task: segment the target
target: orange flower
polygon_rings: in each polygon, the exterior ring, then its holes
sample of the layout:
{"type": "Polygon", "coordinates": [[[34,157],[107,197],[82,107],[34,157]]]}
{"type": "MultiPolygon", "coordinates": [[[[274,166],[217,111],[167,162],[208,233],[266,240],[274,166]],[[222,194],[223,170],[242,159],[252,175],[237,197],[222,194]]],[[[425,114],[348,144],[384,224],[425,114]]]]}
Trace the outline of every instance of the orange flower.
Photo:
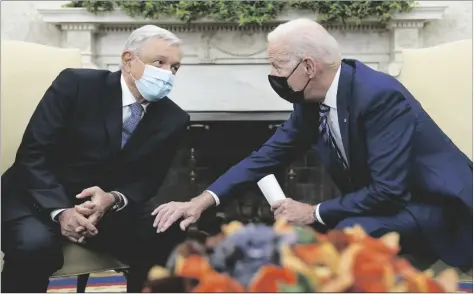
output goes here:
{"type": "Polygon", "coordinates": [[[296,273],[288,269],[280,267],[273,265],[266,265],[261,268],[255,275],[250,284],[248,288],[249,292],[278,292],[278,286],[280,283],[293,285],[297,283],[298,279],[296,273]]]}
{"type": "Polygon", "coordinates": [[[407,290],[411,292],[422,292],[435,293],[446,292],[441,285],[432,279],[428,277],[414,268],[412,266],[409,262],[403,259],[399,259],[394,262],[394,266],[400,276],[404,279],[407,284],[407,290]]]}
{"type": "Polygon", "coordinates": [[[392,264],[393,256],[375,251],[369,248],[363,247],[355,256],[353,268],[354,281],[354,285],[357,290],[361,292],[387,292],[389,288],[393,286],[394,280],[394,270],[392,264]]]}
{"type": "Polygon", "coordinates": [[[379,239],[376,239],[371,237],[367,237],[362,240],[362,245],[363,245],[365,249],[370,250],[374,252],[378,252],[380,253],[389,255],[394,256],[398,253],[398,247],[394,248],[389,247],[379,239]]]}
{"type": "Polygon", "coordinates": [[[201,280],[198,286],[197,286],[190,292],[197,293],[202,293],[231,292],[235,293],[238,292],[245,292],[245,288],[236,281],[225,274],[221,274],[216,272],[208,272],[207,274],[202,276],[201,280]]]}
{"type": "Polygon", "coordinates": [[[326,237],[329,242],[331,242],[338,252],[342,252],[345,248],[346,249],[350,242],[350,238],[347,234],[342,231],[335,230],[327,233],[326,237]]]}
{"type": "Polygon", "coordinates": [[[176,274],[183,277],[199,279],[206,274],[212,271],[212,269],[207,260],[201,256],[197,255],[191,255],[186,258],[179,256],[177,257],[176,268],[176,274]]]}
{"type": "Polygon", "coordinates": [[[332,243],[328,242],[318,242],[320,243],[306,244],[297,244],[293,246],[293,251],[295,255],[302,261],[306,264],[310,266],[321,265],[329,266],[332,272],[336,272],[339,266],[340,256],[338,252],[332,243]]]}
{"type": "Polygon", "coordinates": [[[321,262],[321,258],[323,253],[321,249],[321,246],[318,244],[312,243],[314,244],[297,244],[292,247],[294,254],[299,258],[305,263],[311,265],[318,264],[316,263],[321,262]]]}

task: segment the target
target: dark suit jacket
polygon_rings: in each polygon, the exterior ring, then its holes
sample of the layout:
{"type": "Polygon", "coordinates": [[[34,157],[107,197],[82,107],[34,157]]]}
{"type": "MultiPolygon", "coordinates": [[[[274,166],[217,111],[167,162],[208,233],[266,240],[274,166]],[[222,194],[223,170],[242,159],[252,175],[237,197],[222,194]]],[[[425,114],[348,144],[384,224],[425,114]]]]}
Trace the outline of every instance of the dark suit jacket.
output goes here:
{"type": "Polygon", "coordinates": [[[60,73],[46,92],[37,107],[26,129],[14,163],[2,176],[2,221],[21,217],[37,211],[41,214],[48,215],[54,209],[70,207],[75,204],[75,195],[87,187],[98,186],[105,191],[118,190],[127,197],[131,206],[142,204],[155,195],[165,177],[175,153],[179,141],[189,120],[189,116],[167,97],[149,105],[142,119],[122,150],[121,148],[122,110],[121,72],[112,72],[104,70],[76,69],[66,69],[60,73]]]}
{"type": "MultiPolygon", "coordinates": [[[[331,227],[345,218],[372,215],[389,215],[405,208],[412,214],[436,252],[447,262],[458,266],[468,261],[472,265],[472,224],[473,182],[472,161],[467,158],[440,129],[408,91],[394,78],[374,70],[357,61],[343,60],[338,90],[337,103],[340,129],[345,151],[350,165],[349,175],[344,174],[318,134],[319,113],[317,104],[296,104],[289,120],[258,150],[232,168],[208,188],[220,197],[227,197],[248,184],[254,183],[266,175],[287,164],[296,156],[309,149],[314,150],[343,194],[341,197],[323,202],[320,207],[320,217],[331,227]]],[[[449,108],[449,96],[445,105],[449,108]]]]}

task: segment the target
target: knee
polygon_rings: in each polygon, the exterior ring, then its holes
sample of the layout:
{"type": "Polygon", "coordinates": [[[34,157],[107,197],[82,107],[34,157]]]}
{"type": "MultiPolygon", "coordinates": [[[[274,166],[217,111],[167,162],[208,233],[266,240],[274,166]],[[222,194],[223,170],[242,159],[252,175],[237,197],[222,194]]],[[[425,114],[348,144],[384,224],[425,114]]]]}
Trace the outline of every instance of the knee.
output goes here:
{"type": "Polygon", "coordinates": [[[43,267],[49,267],[53,272],[63,267],[64,259],[61,245],[59,240],[48,234],[31,233],[27,236],[22,236],[22,238],[18,238],[17,242],[9,252],[6,252],[5,258],[13,263],[16,262],[23,264],[31,264],[36,266],[40,264],[43,267]]]}

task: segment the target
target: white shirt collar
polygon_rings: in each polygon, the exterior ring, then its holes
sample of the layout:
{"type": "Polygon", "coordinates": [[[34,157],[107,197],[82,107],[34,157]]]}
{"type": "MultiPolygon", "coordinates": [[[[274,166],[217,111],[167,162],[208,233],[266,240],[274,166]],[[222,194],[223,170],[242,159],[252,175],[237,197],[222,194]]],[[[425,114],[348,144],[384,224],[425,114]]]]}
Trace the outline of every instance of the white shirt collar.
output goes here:
{"type": "MultiPolygon", "coordinates": [[[[122,74],[121,79],[122,99],[122,106],[125,107],[137,102],[135,98],[129,88],[125,81],[125,80],[122,74]]],[[[141,104],[144,109],[145,112],[147,107],[149,104],[149,102],[147,102],[141,104]]]]}
{"type": "Polygon", "coordinates": [[[339,81],[340,75],[341,67],[340,65],[336,73],[333,81],[329,88],[324,101],[323,103],[328,106],[332,108],[337,110],[337,94],[339,81]]]}

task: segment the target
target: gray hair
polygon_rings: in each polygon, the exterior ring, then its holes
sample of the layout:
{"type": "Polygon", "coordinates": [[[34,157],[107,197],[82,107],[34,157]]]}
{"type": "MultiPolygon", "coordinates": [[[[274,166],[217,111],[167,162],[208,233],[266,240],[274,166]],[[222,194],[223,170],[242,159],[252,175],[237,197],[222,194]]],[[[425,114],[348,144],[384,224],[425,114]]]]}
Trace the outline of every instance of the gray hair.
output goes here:
{"type": "Polygon", "coordinates": [[[140,50],[141,45],[146,41],[151,38],[155,38],[160,39],[166,41],[170,45],[179,46],[182,42],[176,35],[171,32],[167,30],[154,25],[145,25],[135,30],[130,34],[124,47],[123,52],[130,51],[138,55],[140,50]]]}
{"type": "Polygon", "coordinates": [[[338,68],[342,58],[338,44],[334,37],[330,35],[324,27],[312,20],[303,18],[294,20],[281,24],[268,34],[268,42],[272,42],[284,39],[283,46],[290,47],[285,51],[289,52],[291,64],[295,64],[306,56],[312,57],[330,68],[338,68]]]}

